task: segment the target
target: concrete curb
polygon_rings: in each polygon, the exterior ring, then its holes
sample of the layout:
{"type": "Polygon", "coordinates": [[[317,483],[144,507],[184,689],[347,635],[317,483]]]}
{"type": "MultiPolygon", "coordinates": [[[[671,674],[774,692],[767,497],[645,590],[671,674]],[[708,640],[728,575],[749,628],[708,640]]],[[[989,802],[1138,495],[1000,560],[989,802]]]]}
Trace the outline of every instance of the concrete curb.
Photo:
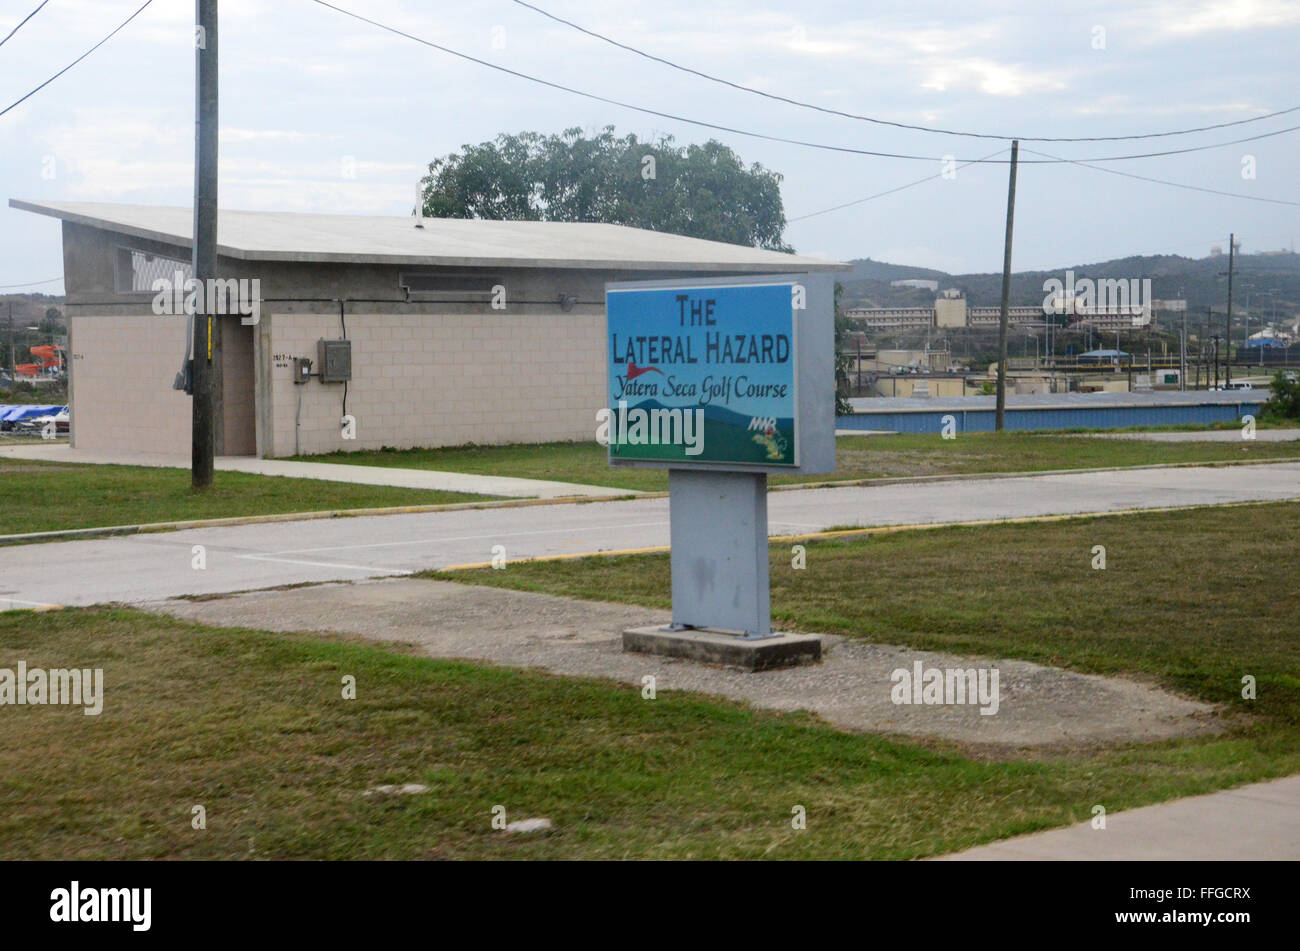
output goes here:
{"type": "Polygon", "coordinates": [[[0,535],[0,546],[167,532],[194,529],[292,521],[424,513],[476,509],[509,508],[556,504],[573,504],[606,501],[620,501],[640,496],[627,495],[606,497],[581,496],[539,499],[511,499],[475,502],[285,513],[99,527],[4,535],[0,535]]]}

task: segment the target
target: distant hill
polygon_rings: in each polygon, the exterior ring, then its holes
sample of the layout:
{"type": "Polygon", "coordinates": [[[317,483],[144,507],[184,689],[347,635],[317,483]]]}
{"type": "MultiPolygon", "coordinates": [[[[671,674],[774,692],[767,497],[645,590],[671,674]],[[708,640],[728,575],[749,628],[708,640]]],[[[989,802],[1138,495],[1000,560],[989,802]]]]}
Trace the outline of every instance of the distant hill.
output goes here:
{"type": "Polygon", "coordinates": [[[16,324],[20,319],[28,321],[38,321],[44,317],[48,309],[52,307],[62,312],[64,308],[64,297],[60,295],[49,295],[41,293],[0,293],[0,326],[5,326],[11,304],[16,324]]]}
{"type": "MultiPolygon", "coordinates": [[[[1203,315],[1208,305],[1221,312],[1226,305],[1227,279],[1218,273],[1227,270],[1227,255],[1196,259],[1174,255],[1133,256],[1072,267],[1076,279],[1152,279],[1152,295],[1158,299],[1186,298],[1190,315],[1203,315]]],[[[889,281],[913,278],[937,280],[941,289],[954,287],[963,291],[972,306],[997,306],[1001,297],[1001,273],[953,274],[935,270],[863,259],[850,262],[855,269],[840,278],[845,290],[844,299],[846,306],[928,306],[934,297],[929,291],[892,287],[889,281]]],[[[1275,291],[1278,316],[1290,319],[1300,312],[1300,254],[1291,253],[1237,254],[1234,283],[1234,313],[1245,310],[1248,293],[1252,315],[1267,314],[1272,306],[1268,291],[1275,291]]],[[[1011,304],[1016,305],[1039,305],[1044,298],[1043,283],[1050,278],[1065,281],[1065,270],[1014,272],[1011,277],[1011,304]]]]}
{"type": "Polygon", "coordinates": [[[879,262],[868,259],[851,260],[853,271],[840,279],[847,286],[850,281],[868,281],[888,283],[897,280],[913,279],[936,280],[942,281],[950,279],[950,275],[938,270],[879,262]]]}

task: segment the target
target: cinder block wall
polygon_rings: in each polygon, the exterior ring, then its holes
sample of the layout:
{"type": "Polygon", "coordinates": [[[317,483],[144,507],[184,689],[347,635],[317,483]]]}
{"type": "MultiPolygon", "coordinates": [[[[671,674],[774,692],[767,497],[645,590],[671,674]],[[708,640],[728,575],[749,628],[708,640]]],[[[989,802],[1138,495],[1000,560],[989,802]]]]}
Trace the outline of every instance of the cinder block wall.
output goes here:
{"type": "MultiPolygon", "coordinates": [[[[260,325],[247,330],[231,324],[223,342],[223,453],[282,457],[294,454],[297,398],[302,397],[298,451],[309,454],[343,450],[595,439],[595,412],[605,404],[605,337],[604,286],[607,281],[648,280],[673,276],[664,272],[566,268],[492,268],[251,261],[222,257],[217,268],[224,277],[259,280],[264,301],[260,325]],[[318,359],[317,340],[342,337],[337,309],[322,299],[348,297],[347,335],[353,342],[353,379],[348,388],[348,413],[356,418],[356,440],[341,439],[343,384],[292,384],[292,357],[318,359]],[[492,310],[487,299],[440,303],[404,300],[400,277],[407,270],[490,277],[509,288],[507,310],[492,310]],[[566,314],[559,304],[561,295],[577,298],[576,308],[566,314]]],[[[73,357],[71,393],[73,440],[77,448],[189,455],[191,400],[170,388],[184,349],[185,320],[148,314],[152,293],[118,293],[114,265],[117,247],[139,249],[184,261],[189,249],[65,221],[64,266],[73,357]]]]}
{"type": "Polygon", "coordinates": [[[295,419],[301,394],[297,450],[304,454],[363,449],[594,439],[596,411],[604,404],[604,312],[523,314],[490,312],[471,314],[348,314],[347,329],[352,345],[352,379],[347,388],[347,412],[356,419],[356,439],[342,439],[343,385],[313,381],[300,387],[293,384],[292,357],[311,357],[318,372],[317,340],[342,337],[338,315],[299,314],[262,316],[270,349],[258,361],[258,391],[265,404],[260,410],[259,452],[265,456],[287,456],[295,453],[295,419]]]}
{"type": "Polygon", "coordinates": [[[69,318],[71,362],[70,410],[73,448],[100,451],[187,454],[190,444],[191,401],[183,392],[170,389],[176,373],[180,369],[185,348],[185,318],[152,316],[81,316],[69,318]]]}

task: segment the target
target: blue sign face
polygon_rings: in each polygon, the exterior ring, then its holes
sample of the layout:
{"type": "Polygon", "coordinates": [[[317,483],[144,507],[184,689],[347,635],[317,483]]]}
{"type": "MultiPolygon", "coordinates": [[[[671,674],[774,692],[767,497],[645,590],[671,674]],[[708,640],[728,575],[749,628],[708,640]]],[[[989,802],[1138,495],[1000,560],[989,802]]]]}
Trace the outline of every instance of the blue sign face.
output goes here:
{"type": "Polygon", "coordinates": [[[748,285],[692,286],[607,291],[609,401],[600,435],[608,435],[610,459],[752,466],[797,466],[796,414],[795,295],[803,289],[792,283],[756,283],[748,285]]]}

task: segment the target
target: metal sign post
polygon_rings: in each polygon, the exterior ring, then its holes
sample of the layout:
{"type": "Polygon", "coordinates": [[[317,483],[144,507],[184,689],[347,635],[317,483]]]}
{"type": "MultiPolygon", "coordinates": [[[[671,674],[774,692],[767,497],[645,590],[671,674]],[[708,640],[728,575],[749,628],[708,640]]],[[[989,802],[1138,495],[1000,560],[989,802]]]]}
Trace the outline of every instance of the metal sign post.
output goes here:
{"type": "Polygon", "coordinates": [[[644,629],[625,633],[625,647],[757,667],[820,656],[817,638],[772,633],[770,615],[767,498],[768,473],[813,474],[835,470],[833,277],[821,273],[740,278],[616,283],[607,285],[609,405],[605,413],[611,465],[669,469],[673,625],[667,632],[644,629]],[[759,641],[780,641],[759,652],[752,648],[759,641]]]}
{"type": "Polygon", "coordinates": [[[751,639],[772,636],[770,616],[768,524],[766,498],[766,473],[716,472],[669,469],[673,627],[678,630],[698,628],[734,632],[751,639]]]}

